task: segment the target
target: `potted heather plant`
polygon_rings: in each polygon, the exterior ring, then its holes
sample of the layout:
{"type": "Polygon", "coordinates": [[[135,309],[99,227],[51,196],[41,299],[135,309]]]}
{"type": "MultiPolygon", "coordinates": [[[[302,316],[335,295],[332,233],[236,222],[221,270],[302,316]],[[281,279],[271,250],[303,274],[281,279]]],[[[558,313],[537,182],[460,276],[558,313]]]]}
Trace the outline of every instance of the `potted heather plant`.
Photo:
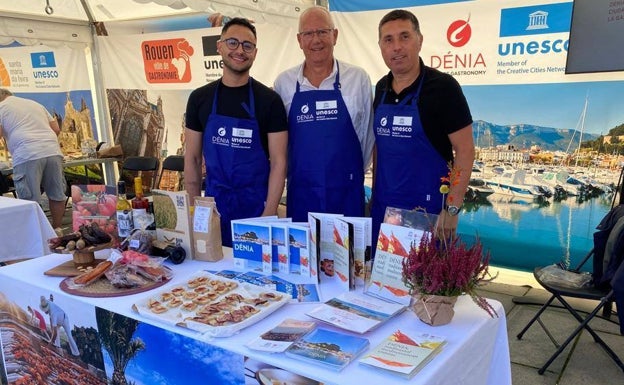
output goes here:
{"type": "Polygon", "coordinates": [[[468,294],[477,305],[493,317],[498,315],[486,299],[479,295],[476,290],[480,282],[493,279],[488,275],[489,257],[489,252],[484,255],[482,246],[478,238],[472,246],[468,246],[456,237],[449,239],[437,239],[433,232],[425,232],[418,245],[412,244],[408,255],[403,261],[403,281],[414,298],[412,307],[418,317],[426,323],[432,325],[441,325],[450,322],[454,314],[453,307],[459,295],[468,294]]]}
{"type": "MultiPolygon", "coordinates": [[[[468,246],[456,235],[436,237],[436,229],[424,233],[418,244],[412,244],[407,257],[403,259],[402,279],[413,297],[412,308],[420,319],[431,325],[442,325],[450,322],[454,314],[453,307],[459,295],[468,294],[477,305],[493,317],[498,315],[493,307],[475,290],[481,282],[493,280],[488,273],[490,253],[483,253],[483,247],[478,237],[473,245],[468,246]]],[[[443,195],[443,203],[450,190],[450,186],[457,184],[461,172],[450,165],[448,175],[441,178],[442,184],[440,191],[443,195]]]]}

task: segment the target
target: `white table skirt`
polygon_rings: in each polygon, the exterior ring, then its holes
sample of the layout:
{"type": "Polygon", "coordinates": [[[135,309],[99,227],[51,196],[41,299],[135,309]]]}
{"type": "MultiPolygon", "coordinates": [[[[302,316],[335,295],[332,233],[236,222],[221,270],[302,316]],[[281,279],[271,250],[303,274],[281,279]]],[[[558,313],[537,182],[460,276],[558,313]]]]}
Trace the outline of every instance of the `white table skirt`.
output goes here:
{"type": "Polygon", "coordinates": [[[6,261],[25,258],[31,258],[40,257],[49,253],[47,242],[48,239],[56,236],[54,230],[49,222],[40,206],[35,202],[5,197],[0,197],[0,261],[6,261]]]}
{"type": "MultiPolygon", "coordinates": [[[[409,383],[427,385],[511,385],[511,368],[504,310],[499,301],[489,300],[499,314],[499,318],[491,318],[474,304],[468,296],[461,296],[455,306],[455,316],[450,324],[436,327],[429,326],[418,320],[411,311],[407,311],[363,336],[368,338],[372,347],[398,329],[406,333],[425,332],[446,337],[448,342],[439,355],[418,373],[409,383]]],[[[277,354],[271,354],[254,351],[245,347],[246,343],[286,318],[309,319],[304,313],[318,304],[288,304],[266,318],[228,338],[209,338],[195,332],[142,317],[131,309],[132,305],[152,295],[148,292],[122,297],[104,298],[70,297],[93,306],[97,306],[225,349],[235,353],[309,377],[327,384],[353,385],[374,384],[405,384],[407,380],[353,362],[339,373],[277,354]]],[[[59,289],[60,278],[44,276],[43,272],[68,260],[68,255],[54,254],[44,257],[18,263],[0,268],[0,292],[4,292],[12,279],[17,279],[34,286],[35,292],[52,293],[56,296],[71,296],[59,289]]],[[[213,271],[232,268],[231,249],[224,249],[228,255],[223,261],[213,263],[187,260],[180,265],[172,265],[175,277],[163,288],[185,282],[191,274],[203,269],[213,271]]],[[[323,283],[321,290],[324,299],[328,299],[337,293],[323,283]]]]}

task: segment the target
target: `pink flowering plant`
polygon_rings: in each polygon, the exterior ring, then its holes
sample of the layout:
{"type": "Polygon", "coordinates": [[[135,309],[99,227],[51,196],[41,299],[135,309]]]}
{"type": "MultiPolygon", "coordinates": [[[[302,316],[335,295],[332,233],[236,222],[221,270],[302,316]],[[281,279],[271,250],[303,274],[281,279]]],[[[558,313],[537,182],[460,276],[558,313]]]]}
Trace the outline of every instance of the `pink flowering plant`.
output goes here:
{"type": "Polygon", "coordinates": [[[432,232],[425,232],[418,245],[412,243],[408,256],[403,259],[403,281],[410,290],[411,294],[447,296],[458,296],[464,294],[468,294],[478,306],[484,310],[492,317],[498,316],[496,312],[486,299],[479,295],[476,290],[480,283],[492,280],[488,272],[490,253],[483,254],[483,248],[478,238],[472,246],[467,246],[457,237],[447,240],[437,239],[432,232]]]}
{"type": "MultiPolygon", "coordinates": [[[[419,244],[412,243],[407,257],[403,259],[403,269],[402,278],[412,295],[431,295],[452,297],[466,294],[470,296],[477,305],[493,317],[498,316],[496,312],[486,299],[477,293],[477,287],[483,282],[490,281],[497,277],[491,277],[488,273],[490,253],[483,253],[483,247],[478,236],[473,245],[469,246],[462,242],[459,237],[452,235],[447,238],[443,236],[439,238],[435,236],[436,231],[424,232],[419,244]]],[[[457,185],[461,172],[455,167],[449,164],[449,172],[447,176],[442,177],[440,191],[443,195],[443,203],[451,187],[457,185]]]]}

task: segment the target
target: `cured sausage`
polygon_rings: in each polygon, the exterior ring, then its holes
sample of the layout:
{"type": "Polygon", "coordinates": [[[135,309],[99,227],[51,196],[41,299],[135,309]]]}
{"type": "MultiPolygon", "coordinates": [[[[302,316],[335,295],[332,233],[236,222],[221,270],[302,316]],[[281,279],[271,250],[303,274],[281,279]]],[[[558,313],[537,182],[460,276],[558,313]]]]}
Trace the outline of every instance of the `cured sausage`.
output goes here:
{"type": "Polygon", "coordinates": [[[90,271],[80,275],[75,278],[74,281],[75,284],[83,285],[87,285],[93,282],[108,270],[113,264],[112,262],[107,260],[100,263],[93,269],[90,271]]]}

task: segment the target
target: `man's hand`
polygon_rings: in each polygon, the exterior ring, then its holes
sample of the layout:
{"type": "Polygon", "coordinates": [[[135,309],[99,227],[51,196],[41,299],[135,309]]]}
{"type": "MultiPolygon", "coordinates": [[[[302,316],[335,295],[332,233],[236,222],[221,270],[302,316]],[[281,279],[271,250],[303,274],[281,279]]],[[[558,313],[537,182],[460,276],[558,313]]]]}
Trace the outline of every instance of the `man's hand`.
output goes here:
{"type": "Polygon", "coordinates": [[[436,236],[440,239],[453,239],[456,235],[456,231],[458,223],[459,215],[451,216],[446,210],[442,210],[438,217],[436,224],[436,236]]]}

